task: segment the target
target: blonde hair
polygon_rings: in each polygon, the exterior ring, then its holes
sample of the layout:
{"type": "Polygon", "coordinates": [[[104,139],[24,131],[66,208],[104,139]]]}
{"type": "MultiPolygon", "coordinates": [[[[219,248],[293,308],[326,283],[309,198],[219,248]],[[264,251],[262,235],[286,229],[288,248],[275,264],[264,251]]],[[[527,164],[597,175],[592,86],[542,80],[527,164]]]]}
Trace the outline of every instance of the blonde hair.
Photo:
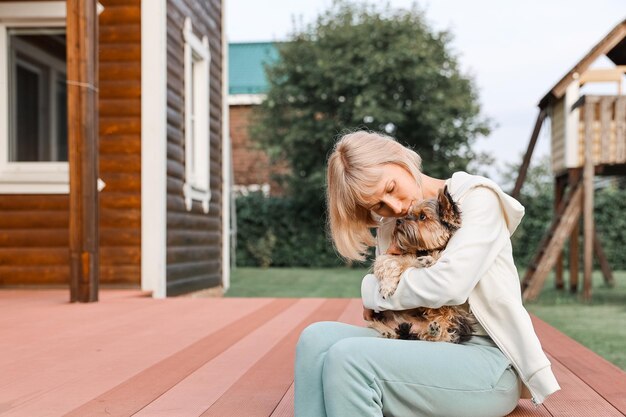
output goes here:
{"type": "Polygon", "coordinates": [[[404,168],[416,179],[416,185],[420,185],[421,159],[417,153],[405,147],[389,136],[367,131],[357,131],[343,136],[337,141],[328,160],[327,171],[327,187],[326,191],[329,227],[333,243],[340,255],[346,259],[364,261],[368,247],[375,245],[375,241],[370,229],[379,224],[364,203],[373,195],[374,187],[381,177],[381,169],[383,164],[395,164],[404,168]]]}

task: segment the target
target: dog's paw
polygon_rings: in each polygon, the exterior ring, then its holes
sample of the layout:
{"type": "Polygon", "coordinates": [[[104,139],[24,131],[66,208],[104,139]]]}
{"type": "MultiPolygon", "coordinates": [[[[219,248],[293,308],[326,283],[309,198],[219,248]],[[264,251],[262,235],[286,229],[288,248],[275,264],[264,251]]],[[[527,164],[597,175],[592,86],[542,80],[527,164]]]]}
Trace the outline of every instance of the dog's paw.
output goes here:
{"type": "Polygon", "coordinates": [[[390,269],[396,268],[398,264],[397,260],[397,256],[389,255],[380,255],[376,257],[373,267],[373,272],[376,277],[380,280],[387,276],[390,269]]]}
{"type": "Polygon", "coordinates": [[[403,270],[401,258],[397,256],[387,255],[382,255],[376,258],[374,266],[374,273],[378,280],[380,285],[379,290],[380,293],[383,298],[388,298],[394,294],[398,285],[403,270]]]}
{"type": "Polygon", "coordinates": [[[422,268],[426,268],[431,266],[437,261],[432,256],[426,255],[428,256],[421,256],[416,258],[416,266],[422,268]]]}
{"type": "Polygon", "coordinates": [[[432,338],[436,338],[440,335],[441,331],[441,327],[439,323],[435,321],[432,322],[428,324],[428,335],[432,338]]]}
{"type": "Polygon", "coordinates": [[[380,281],[379,292],[384,299],[385,299],[391,296],[395,293],[397,287],[398,281],[394,281],[390,279],[385,279],[380,281]]]}

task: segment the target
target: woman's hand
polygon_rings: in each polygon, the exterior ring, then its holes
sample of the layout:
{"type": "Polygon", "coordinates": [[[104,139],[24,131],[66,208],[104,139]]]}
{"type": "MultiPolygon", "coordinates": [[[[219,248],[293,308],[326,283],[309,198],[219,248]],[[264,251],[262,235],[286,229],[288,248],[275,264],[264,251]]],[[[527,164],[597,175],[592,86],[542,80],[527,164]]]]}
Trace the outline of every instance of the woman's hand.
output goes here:
{"type": "Polygon", "coordinates": [[[363,307],[363,319],[366,321],[372,321],[373,319],[374,311],[365,307],[363,307]]]}

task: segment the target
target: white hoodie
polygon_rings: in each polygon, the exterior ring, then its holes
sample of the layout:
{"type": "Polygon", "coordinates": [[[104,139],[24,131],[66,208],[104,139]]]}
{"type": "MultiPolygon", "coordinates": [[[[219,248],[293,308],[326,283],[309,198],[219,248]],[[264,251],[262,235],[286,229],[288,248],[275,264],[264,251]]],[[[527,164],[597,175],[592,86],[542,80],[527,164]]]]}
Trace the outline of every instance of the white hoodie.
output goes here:
{"type": "MultiPolygon", "coordinates": [[[[513,261],[510,237],[518,226],[524,214],[524,208],[518,201],[504,193],[499,186],[489,179],[457,171],[446,183],[451,196],[461,209],[462,226],[452,237],[438,262],[428,268],[411,268],[404,272],[396,291],[391,297],[384,299],[379,295],[377,278],[371,274],[364,277],[362,284],[363,306],[377,311],[386,310],[401,310],[419,307],[437,308],[446,305],[461,305],[467,301],[476,318],[516,369],[519,376],[532,395],[533,403],[540,404],[551,394],[560,389],[534,330],[529,316],[522,304],[521,292],[518,273],[513,261]]],[[[377,233],[377,253],[384,253],[388,247],[395,218],[383,219],[377,233]]]]}

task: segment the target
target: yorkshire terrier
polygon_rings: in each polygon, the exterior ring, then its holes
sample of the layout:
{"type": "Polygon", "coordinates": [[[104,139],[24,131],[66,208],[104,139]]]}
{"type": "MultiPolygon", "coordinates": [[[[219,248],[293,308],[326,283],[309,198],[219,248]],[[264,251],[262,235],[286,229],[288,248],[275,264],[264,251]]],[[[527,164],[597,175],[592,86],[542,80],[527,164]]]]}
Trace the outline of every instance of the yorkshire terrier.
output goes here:
{"type": "MultiPolygon", "coordinates": [[[[411,208],[410,213],[406,217],[397,219],[390,246],[386,254],[377,256],[373,268],[374,274],[379,281],[380,293],[384,299],[393,295],[399,283],[401,274],[410,267],[422,268],[432,266],[439,258],[441,253],[445,248],[450,238],[461,226],[461,214],[446,187],[438,193],[438,198],[429,199],[411,208]]],[[[370,326],[384,337],[394,339],[437,341],[455,343],[461,343],[469,340],[473,332],[476,321],[473,315],[456,306],[444,306],[440,308],[418,308],[400,311],[384,311],[374,314],[370,326]]]]}

